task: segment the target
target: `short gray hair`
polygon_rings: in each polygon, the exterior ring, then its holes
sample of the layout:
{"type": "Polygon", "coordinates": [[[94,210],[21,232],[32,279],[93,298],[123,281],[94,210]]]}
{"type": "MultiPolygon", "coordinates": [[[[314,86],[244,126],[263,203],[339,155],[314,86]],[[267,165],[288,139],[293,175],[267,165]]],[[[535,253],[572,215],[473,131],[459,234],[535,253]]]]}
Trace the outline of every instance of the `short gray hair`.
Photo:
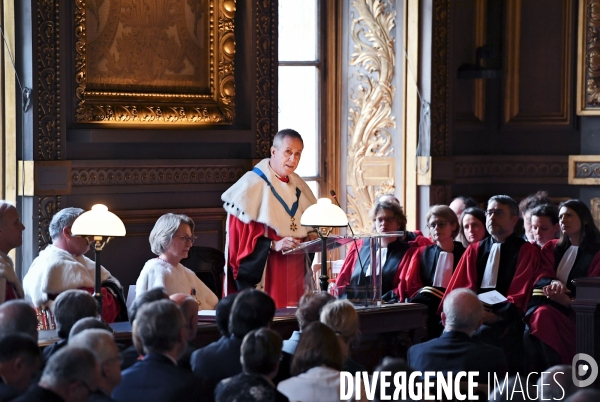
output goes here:
{"type": "Polygon", "coordinates": [[[38,323],[36,313],[34,309],[29,303],[24,300],[10,300],[0,304],[0,336],[15,333],[20,333],[30,335],[37,341],[37,327],[38,323]]]}
{"type": "Polygon", "coordinates": [[[53,306],[53,311],[58,331],[58,335],[62,338],[68,338],[71,329],[78,320],[87,317],[95,317],[97,313],[97,304],[95,299],[87,292],[83,290],[73,289],[60,293],[56,299],[53,306]]]}
{"type": "Polygon", "coordinates": [[[287,128],[289,129],[283,129],[276,133],[273,140],[273,147],[274,147],[279,150],[284,139],[288,137],[300,140],[303,145],[303,140],[301,136],[296,130],[291,129],[287,128]]]}
{"type": "Polygon", "coordinates": [[[95,356],[97,362],[101,364],[110,359],[113,358],[112,350],[117,349],[117,346],[112,335],[109,331],[102,329],[87,329],[71,337],[68,342],[69,346],[84,348],[92,352],[95,356]]]}
{"type": "Polygon", "coordinates": [[[66,346],[51,356],[45,367],[39,384],[56,388],[64,386],[74,381],[84,381],[89,387],[90,383],[95,384],[96,369],[97,365],[96,359],[93,353],[86,349],[77,347],[66,346]]]}
{"type": "Polygon", "coordinates": [[[483,306],[476,295],[472,290],[465,288],[459,288],[450,292],[444,300],[443,305],[443,311],[446,318],[445,325],[455,330],[468,331],[472,331],[477,329],[483,314],[483,306]]]}
{"type": "Polygon", "coordinates": [[[193,235],[194,229],[194,221],[186,215],[180,214],[167,213],[159,218],[155,224],[149,236],[149,240],[152,252],[157,255],[161,255],[170,245],[174,235],[181,225],[182,224],[187,224],[190,228],[193,235]]]}
{"type": "Polygon", "coordinates": [[[172,350],[180,338],[180,331],[185,325],[183,314],[177,305],[170,300],[165,299],[148,303],[142,306],[137,313],[136,318],[134,322],[136,326],[138,336],[147,352],[167,352],[172,350]]]}
{"type": "Polygon", "coordinates": [[[53,217],[50,223],[49,228],[49,233],[53,241],[54,241],[60,238],[64,229],[72,226],[74,221],[85,211],[81,208],[69,207],[70,208],[65,208],[57,212],[53,217]]]}

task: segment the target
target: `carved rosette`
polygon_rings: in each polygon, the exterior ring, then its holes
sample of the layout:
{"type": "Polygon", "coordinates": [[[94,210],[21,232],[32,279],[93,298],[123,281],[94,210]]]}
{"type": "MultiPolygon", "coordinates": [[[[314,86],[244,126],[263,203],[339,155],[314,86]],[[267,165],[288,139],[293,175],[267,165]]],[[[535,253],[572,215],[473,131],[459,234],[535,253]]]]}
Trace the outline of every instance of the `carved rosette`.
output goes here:
{"type": "Polygon", "coordinates": [[[52,242],[49,232],[49,226],[53,217],[60,209],[60,196],[48,196],[46,197],[39,197],[38,206],[38,219],[39,223],[38,230],[38,250],[42,250],[49,244],[52,242]]]}
{"type": "Polygon", "coordinates": [[[59,89],[60,81],[58,53],[59,53],[59,32],[58,28],[59,8],[59,1],[38,0],[37,8],[38,72],[38,155],[40,160],[55,160],[60,159],[60,93],[59,89]]]}
{"type": "Polygon", "coordinates": [[[87,88],[86,0],[75,0],[75,39],[76,62],[75,80],[77,104],[74,118],[79,122],[114,123],[187,124],[233,124],[235,115],[235,97],[234,60],[236,48],[234,33],[234,20],[236,8],[236,0],[210,0],[209,32],[210,62],[209,72],[210,78],[210,93],[196,94],[105,91],[92,91],[87,88]]]}
{"type": "Polygon", "coordinates": [[[371,231],[371,223],[367,215],[374,199],[381,194],[394,192],[394,181],[393,174],[379,185],[374,185],[367,183],[364,164],[370,157],[387,157],[393,153],[392,138],[388,130],[397,126],[391,111],[396,88],[391,84],[394,76],[395,53],[392,32],[395,26],[396,12],[393,8],[393,2],[377,0],[355,0],[351,3],[357,15],[352,21],[350,30],[354,44],[350,64],[358,69],[350,81],[350,88],[354,88],[354,92],[350,96],[350,100],[353,105],[349,111],[348,163],[347,167],[348,175],[347,199],[348,217],[354,230],[362,233],[371,231]]]}
{"type": "Polygon", "coordinates": [[[256,109],[257,127],[256,137],[257,157],[262,158],[270,157],[269,151],[277,120],[276,109],[277,99],[275,73],[277,62],[276,41],[272,39],[277,37],[277,6],[269,1],[256,0],[256,52],[257,56],[256,65],[256,109]]]}

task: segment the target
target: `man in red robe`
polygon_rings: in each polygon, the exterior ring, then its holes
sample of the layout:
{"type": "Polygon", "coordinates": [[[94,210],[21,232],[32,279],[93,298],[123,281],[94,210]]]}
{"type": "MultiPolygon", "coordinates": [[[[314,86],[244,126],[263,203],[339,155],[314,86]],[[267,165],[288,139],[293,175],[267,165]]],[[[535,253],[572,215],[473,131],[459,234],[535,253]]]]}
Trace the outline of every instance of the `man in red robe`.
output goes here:
{"type": "Polygon", "coordinates": [[[303,148],[302,138],[296,131],[289,129],[279,131],[275,136],[270,157],[259,162],[252,171],[248,172],[221,196],[227,215],[226,256],[224,293],[228,294],[252,287],[266,291],[275,301],[278,309],[296,304],[308,286],[305,254],[281,254],[299,245],[302,241],[310,239],[308,229],[300,225],[300,218],[305,210],[317,201],[308,186],[294,171],[298,166],[303,148]]]}
{"type": "Polygon", "coordinates": [[[487,205],[486,216],[486,227],[491,236],[477,243],[472,244],[467,248],[454,273],[446,291],[446,295],[456,288],[468,288],[479,294],[494,290],[506,297],[507,301],[487,308],[483,316],[483,323],[474,335],[474,339],[502,347],[506,353],[510,371],[514,372],[523,369],[523,345],[522,340],[524,329],[522,319],[527,307],[539,266],[540,258],[539,248],[512,233],[518,220],[518,204],[511,198],[504,195],[498,195],[490,198],[487,205]]]}

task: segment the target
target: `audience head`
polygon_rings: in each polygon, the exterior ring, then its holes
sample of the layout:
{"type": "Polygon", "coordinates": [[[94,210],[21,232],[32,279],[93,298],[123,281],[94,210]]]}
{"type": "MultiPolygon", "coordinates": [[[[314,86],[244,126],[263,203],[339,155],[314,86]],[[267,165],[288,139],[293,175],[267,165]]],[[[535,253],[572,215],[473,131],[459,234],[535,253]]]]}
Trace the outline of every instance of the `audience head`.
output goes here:
{"type": "Polygon", "coordinates": [[[375,203],[384,202],[395,203],[400,204],[400,202],[398,198],[393,194],[389,193],[391,194],[383,194],[378,197],[375,203]]]}
{"type": "Polygon", "coordinates": [[[178,253],[178,257],[181,256],[180,260],[187,257],[187,251],[193,244],[194,223],[192,219],[185,215],[179,214],[168,213],[161,216],[155,224],[150,234],[149,239],[151,250],[154,254],[159,255],[167,253],[178,253]]]}
{"type": "Polygon", "coordinates": [[[305,294],[300,298],[296,312],[296,316],[299,326],[300,332],[309,324],[320,320],[320,314],[323,306],[335,300],[335,298],[327,292],[313,292],[305,294]]]}
{"type": "Polygon", "coordinates": [[[564,400],[576,392],[578,388],[574,384],[572,380],[572,365],[556,365],[542,372],[540,377],[537,382],[537,391],[539,400],[564,400]]]}
{"type": "Polygon", "coordinates": [[[582,389],[573,394],[573,395],[564,401],[568,402],[596,402],[600,400],[600,391],[596,389],[589,388],[585,389],[582,389]]]}
{"type": "Polygon", "coordinates": [[[294,377],[315,367],[324,366],[341,371],[344,360],[340,343],[333,329],[326,325],[320,322],[313,322],[307,326],[303,332],[293,357],[291,368],[291,373],[294,377]]]}
{"type": "Polygon", "coordinates": [[[187,344],[186,340],[187,332],[185,328],[185,323],[183,315],[175,303],[169,300],[160,300],[145,304],[139,310],[136,318],[134,322],[136,333],[142,343],[144,349],[149,353],[175,353],[178,357],[184,350],[187,344]]]}
{"type": "Polygon", "coordinates": [[[77,334],[69,339],[69,346],[86,349],[93,353],[100,368],[100,373],[98,385],[106,394],[110,395],[112,391],[121,381],[121,367],[119,349],[110,332],[103,329],[87,329],[77,334]]]}
{"type": "Polygon", "coordinates": [[[465,248],[469,245],[481,241],[489,235],[486,229],[486,220],[485,213],[482,209],[475,207],[469,207],[464,210],[459,221],[460,225],[459,234],[459,238],[465,248]]]}
{"type": "Polygon", "coordinates": [[[441,315],[442,321],[446,331],[458,331],[463,332],[471,336],[474,331],[478,329],[482,322],[483,310],[483,305],[476,295],[472,290],[465,288],[460,288],[453,291],[445,297],[443,304],[443,311],[441,315]]]}
{"type": "Polygon", "coordinates": [[[553,204],[544,204],[533,208],[530,212],[531,230],[535,243],[541,247],[551,240],[556,239],[560,229],[558,218],[558,210],[553,204]]]}
{"type": "Polygon", "coordinates": [[[279,176],[286,177],[295,171],[299,163],[304,146],[301,135],[296,131],[292,129],[283,129],[276,134],[273,141],[273,145],[270,150],[270,159],[269,164],[272,170],[279,176]]]}
{"type": "Polygon", "coordinates": [[[272,379],[277,373],[281,355],[282,343],[281,336],[276,332],[267,328],[262,328],[250,331],[244,338],[241,347],[241,363],[245,373],[263,375],[272,379]]]}
{"type": "Polygon", "coordinates": [[[21,223],[19,214],[15,206],[8,202],[0,199],[0,250],[6,254],[7,254],[13,249],[22,245],[22,233],[25,228],[23,224],[21,223]]]}
{"type": "Polygon", "coordinates": [[[536,207],[540,205],[547,204],[552,204],[551,200],[548,196],[547,192],[543,191],[539,191],[536,193],[528,196],[522,200],[519,204],[519,211],[523,219],[523,223],[528,242],[534,242],[535,239],[531,230],[531,211],[536,207]]]}
{"type": "Polygon", "coordinates": [[[24,392],[29,386],[41,363],[41,353],[36,341],[26,334],[17,333],[13,333],[0,338],[0,375],[6,384],[14,388],[20,392],[24,392]]]}
{"type": "Polygon", "coordinates": [[[74,289],[65,291],[59,294],[54,303],[53,308],[53,312],[55,319],[59,337],[64,338],[68,338],[70,331],[77,321],[83,318],[90,317],[96,317],[97,313],[97,304],[95,299],[87,291],[74,289]]]}
{"type": "Polygon", "coordinates": [[[461,216],[462,212],[467,208],[474,207],[478,207],[477,201],[470,197],[458,196],[452,200],[449,206],[454,212],[457,216],[461,216]]]}
{"type": "Polygon", "coordinates": [[[11,300],[0,304],[0,336],[2,336],[13,333],[19,333],[28,335],[37,342],[38,338],[38,334],[37,327],[38,323],[36,313],[34,309],[29,303],[24,300],[11,300]]]}
{"type": "Polygon", "coordinates": [[[131,322],[132,324],[136,316],[137,312],[142,305],[155,301],[161,300],[169,298],[165,288],[161,287],[154,287],[139,295],[138,295],[129,308],[128,312],[130,324],[131,322]]]}
{"type": "Polygon", "coordinates": [[[339,335],[347,346],[349,345],[358,334],[359,330],[359,321],[357,312],[351,302],[347,300],[337,300],[323,306],[320,316],[320,321],[333,329],[335,333],[339,335]]]}
{"type": "MultiPolygon", "coordinates": [[[[405,360],[401,358],[389,357],[385,357],[382,361],[374,370],[374,372],[387,372],[391,373],[391,378],[393,378],[395,374],[401,372],[406,373],[407,379],[414,370],[409,366],[405,360]]],[[[392,400],[393,395],[396,390],[396,388],[392,380],[390,387],[386,388],[385,396],[387,397],[387,400],[392,400]]],[[[376,401],[381,401],[381,383],[378,381],[375,396],[376,401]]]]}
{"type": "Polygon", "coordinates": [[[216,324],[219,331],[222,335],[226,337],[230,337],[229,326],[230,315],[233,305],[238,293],[231,293],[221,299],[218,303],[215,310],[216,324]]]}
{"type": "Polygon", "coordinates": [[[76,236],[72,235],[71,228],[74,222],[84,211],[83,209],[70,207],[58,211],[53,217],[49,226],[49,232],[52,239],[52,244],[57,247],[77,256],[84,254],[89,250],[89,244],[87,238],[80,236],[76,236]]]}
{"type": "Polygon", "coordinates": [[[561,234],[559,244],[560,247],[567,247],[570,245],[576,245],[585,249],[597,250],[600,246],[600,233],[594,222],[592,214],[586,204],[577,199],[571,199],[560,204],[559,209],[559,217],[561,234]]]}
{"type": "Polygon", "coordinates": [[[516,224],[519,219],[518,214],[518,205],[512,198],[506,195],[497,195],[490,198],[487,204],[486,217],[486,227],[491,236],[498,242],[502,242],[513,233],[516,224]]]}
{"type": "Polygon", "coordinates": [[[459,234],[459,225],[457,216],[451,208],[445,205],[434,205],[429,210],[426,216],[426,219],[432,240],[437,243],[454,239],[459,234]]]}
{"type": "Polygon", "coordinates": [[[59,395],[67,402],[72,402],[87,401],[90,393],[98,388],[99,368],[93,353],[86,349],[76,347],[68,346],[63,348],[51,356],[44,369],[39,384],[40,387],[51,390],[59,395]]]}
{"type": "Polygon", "coordinates": [[[112,333],[111,327],[99,319],[92,317],[87,317],[79,320],[73,325],[69,333],[68,339],[70,340],[72,337],[86,330],[91,329],[98,329],[107,331],[112,333]]]}
{"type": "Polygon", "coordinates": [[[176,293],[169,297],[180,309],[184,317],[185,322],[185,326],[187,330],[187,342],[192,341],[196,336],[198,325],[198,302],[192,296],[181,293],[176,293]]]}
{"type": "Polygon", "coordinates": [[[373,223],[373,229],[375,232],[382,233],[396,231],[402,231],[406,230],[406,225],[407,219],[399,203],[382,201],[375,204],[368,214],[373,223]]]}
{"type": "Polygon", "coordinates": [[[267,294],[259,290],[253,289],[246,289],[239,293],[234,302],[231,311],[229,325],[229,332],[237,338],[242,339],[249,332],[254,329],[269,326],[274,316],[276,307],[272,298],[267,294]]]}

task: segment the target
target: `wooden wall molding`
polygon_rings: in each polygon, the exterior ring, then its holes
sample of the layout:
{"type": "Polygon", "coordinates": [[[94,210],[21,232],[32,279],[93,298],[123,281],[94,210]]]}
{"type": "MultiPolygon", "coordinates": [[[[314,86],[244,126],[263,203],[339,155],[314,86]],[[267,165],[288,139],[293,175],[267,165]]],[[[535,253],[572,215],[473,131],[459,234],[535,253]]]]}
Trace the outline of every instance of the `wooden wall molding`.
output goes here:
{"type": "Polygon", "coordinates": [[[256,119],[256,150],[258,159],[269,157],[272,139],[277,131],[277,110],[278,106],[277,85],[278,54],[277,49],[278,23],[277,13],[279,9],[271,1],[257,0],[256,5],[256,119]]]}
{"type": "Polygon", "coordinates": [[[49,226],[53,216],[61,207],[61,196],[47,196],[38,198],[38,251],[43,249],[52,242],[49,233],[49,226]]]}
{"type": "MultiPolygon", "coordinates": [[[[523,77],[541,74],[545,76],[541,69],[547,70],[547,61],[539,57],[552,50],[542,44],[539,52],[533,52],[528,47],[522,50],[521,43],[523,39],[522,27],[529,25],[531,21],[523,20],[525,17],[539,21],[540,15],[523,14],[524,0],[509,0],[507,4],[506,49],[504,59],[506,64],[505,77],[504,125],[509,126],[519,126],[526,125],[531,129],[550,126],[561,128],[571,129],[573,117],[571,102],[573,47],[573,4],[568,1],[561,1],[558,7],[562,7],[561,26],[552,27],[552,31],[560,35],[561,47],[557,49],[553,46],[552,51],[560,55],[559,66],[554,67],[560,73],[557,81],[543,83],[538,79],[537,85],[543,85],[547,88],[558,86],[559,91],[555,100],[553,96],[547,97],[555,102],[538,99],[539,102],[523,99],[524,94],[532,92],[527,83],[523,77]]],[[[541,91],[533,87],[536,94],[541,91]]],[[[547,24],[547,22],[538,22],[538,24],[547,24]]]]}
{"type": "Polygon", "coordinates": [[[450,21],[449,17],[450,7],[450,0],[433,0],[432,54],[431,85],[431,156],[443,156],[450,153],[450,145],[448,140],[449,120],[447,107],[448,103],[448,87],[449,79],[448,75],[449,67],[448,49],[450,48],[450,21]]]}
{"type": "Polygon", "coordinates": [[[432,158],[432,169],[433,173],[432,184],[474,184],[505,183],[566,184],[568,176],[568,158],[564,156],[490,156],[464,156],[432,158]]]}
{"type": "Polygon", "coordinates": [[[600,19],[596,10],[600,5],[600,0],[579,0],[578,37],[577,66],[577,113],[580,115],[596,115],[600,114],[600,68],[598,62],[599,47],[598,38],[600,35],[600,19]]]}
{"type": "Polygon", "coordinates": [[[569,155],[568,159],[569,167],[569,184],[576,185],[600,185],[600,155],[569,155]]]}

